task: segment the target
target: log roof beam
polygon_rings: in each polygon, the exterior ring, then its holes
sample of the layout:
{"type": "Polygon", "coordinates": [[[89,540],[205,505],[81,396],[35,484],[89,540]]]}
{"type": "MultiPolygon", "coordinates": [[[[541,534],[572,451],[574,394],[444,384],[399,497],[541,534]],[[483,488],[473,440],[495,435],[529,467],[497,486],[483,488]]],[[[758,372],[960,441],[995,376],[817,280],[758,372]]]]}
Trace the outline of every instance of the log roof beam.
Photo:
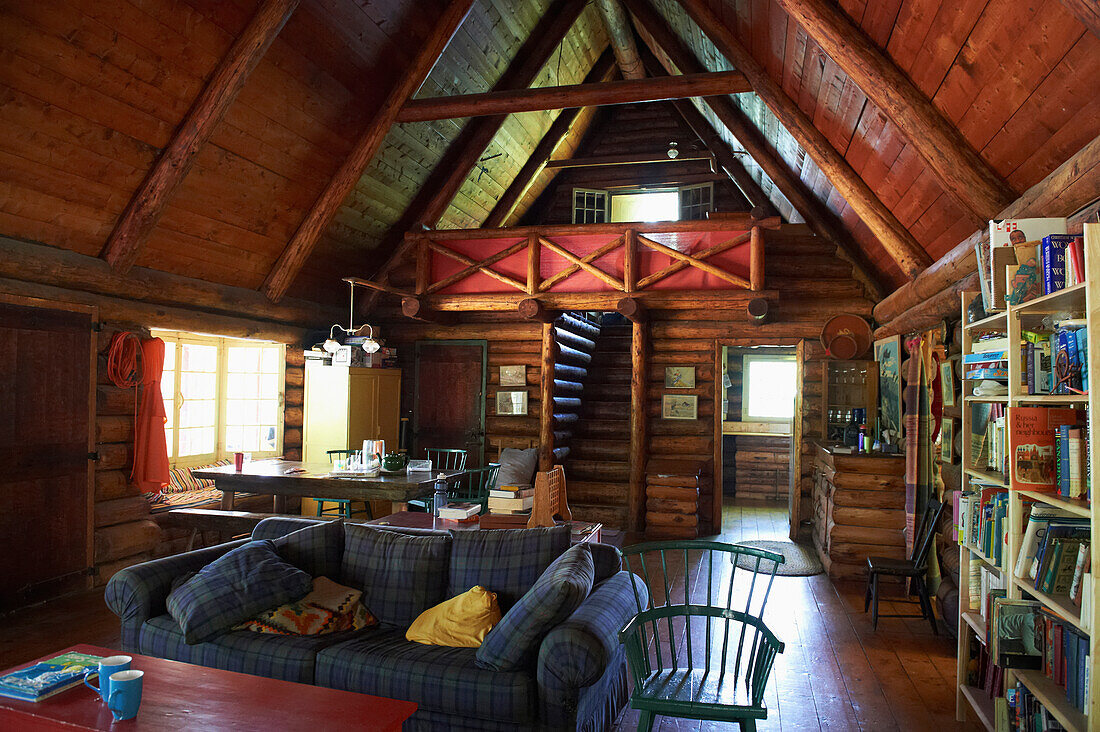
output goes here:
{"type": "Polygon", "coordinates": [[[898,128],[904,137],[917,151],[951,197],[972,213],[978,223],[992,218],[1016,198],[1016,194],[1007,183],[969,144],[958,128],[945,118],[904,72],[857,27],[836,4],[825,0],[777,0],[779,4],[838,65],[859,88],[898,128]]]}
{"type": "Polygon", "coordinates": [[[299,0],[264,0],[220,62],[163,151],[122,212],[100,255],[118,272],[125,274],[133,265],[166,210],[169,203],[193,165],[198,154],[223,118],[266,51],[299,4],[299,0]]]}
{"type": "Polygon", "coordinates": [[[633,32],[626,14],[619,0],[596,0],[596,5],[610,40],[611,46],[624,79],[640,80],[646,77],[646,71],[639,55],[633,32]]]}
{"type": "MultiPolygon", "coordinates": [[[[727,60],[746,76],[758,96],[805,151],[856,213],[867,225],[902,272],[911,280],[932,262],[931,258],[905,227],[881,201],[811,120],[770,76],[704,0],[679,0],[681,6],[727,60]]],[[[633,8],[641,0],[632,0],[627,6],[633,8]]]]}
{"type": "Polygon", "coordinates": [[[396,122],[414,122],[573,108],[662,101],[700,96],[751,92],[751,88],[742,74],[734,70],[686,75],[533,88],[513,89],[472,94],[410,100],[398,115],[396,122]]]}
{"type": "Polygon", "coordinates": [[[267,276],[261,290],[275,303],[284,295],[343,203],[362,177],[364,171],[373,158],[403,105],[421,86],[472,8],[474,0],[451,0],[415,57],[395,84],[378,110],[360,135],[351,151],[324,189],[267,276]]]}

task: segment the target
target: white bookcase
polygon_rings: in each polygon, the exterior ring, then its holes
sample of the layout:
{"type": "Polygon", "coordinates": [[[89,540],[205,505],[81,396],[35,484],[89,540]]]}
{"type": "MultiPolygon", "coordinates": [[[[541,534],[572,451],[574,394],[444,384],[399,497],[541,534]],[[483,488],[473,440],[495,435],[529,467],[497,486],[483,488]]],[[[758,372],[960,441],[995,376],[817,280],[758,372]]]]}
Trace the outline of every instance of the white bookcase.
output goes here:
{"type": "MultiPolygon", "coordinates": [[[[963,380],[962,435],[962,489],[966,491],[974,480],[1004,485],[1009,491],[1007,551],[1002,558],[1003,567],[998,567],[975,547],[960,546],[960,569],[957,672],[957,716],[960,722],[975,716],[988,730],[995,730],[994,704],[983,689],[967,686],[970,638],[985,641],[985,625],[978,608],[970,609],[969,564],[973,556],[1008,579],[1006,591],[1009,598],[1032,597],[1090,637],[1090,666],[1096,668],[1099,649],[1094,633],[1095,624],[1064,598],[1049,597],[1025,582],[1015,579],[1012,572],[1020,549],[1024,522],[1024,496],[1090,519],[1093,539],[1090,543],[1093,578],[1100,572],[1100,547],[1094,539],[1100,534],[1100,512],[1095,501],[1071,500],[1047,494],[1011,489],[1010,476],[971,468],[970,431],[970,406],[976,402],[1004,403],[1010,411],[1014,406],[1041,405],[1087,409],[1090,439],[1094,447],[1100,448],[1100,391],[1092,387],[1100,377],[1100,224],[1085,224],[1085,263],[1088,276],[1084,283],[1032,300],[974,323],[966,324],[966,310],[978,293],[962,293],[963,354],[971,353],[973,342],[981,332],[1007,333],[1010,344],[1022,343],[1021,330],[1035,328],[1047,314],[1066,311],[1088,319],[1088,364],[1090,387],[1089,395],[1027,395],[1021,387],[1022,361],[1019,347],[1009,347],[1009,394],[1003,397],[974,397],[975,381],[963,380]]],[[[1011,688],[1020,679],[1067,730],[1083,732],[1100,728],[1100,674],[1090,673],[1085,715],[1067,703],[1064,690],[1045,677],[1041,671],[1006,671],[1004,688],[1011,688]]],[[[1100,481],[1100,449],[1090,450],[1093,482],[1100,481]]],[[[1093,581],[1090,592],[1092,609],[1100,599],[1097,581],[1093,581]]]]}

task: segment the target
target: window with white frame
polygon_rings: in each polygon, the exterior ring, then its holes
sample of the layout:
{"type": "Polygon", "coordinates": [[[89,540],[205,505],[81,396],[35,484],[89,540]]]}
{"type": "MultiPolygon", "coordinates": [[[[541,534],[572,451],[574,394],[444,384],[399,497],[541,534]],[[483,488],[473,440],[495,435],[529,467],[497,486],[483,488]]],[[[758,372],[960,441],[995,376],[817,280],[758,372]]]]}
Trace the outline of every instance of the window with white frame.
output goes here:
{"type": "Polygon", "coordinates": [[[698,220],[705,219],[707,213],[713,210],[713,183],[708,182],[700,185],[686,186],[679,189],[680,220],[698,220]]]}
{"type": "Polygon", "coordinates": [[[603,223],[607,221],[607,208],[608,196],[607,191],[583,189],[574,189],[573,200],[573,223],[603,223]]]}
{"type": "Polygon", "coordinates": [[[794,415],[795,398],[797,387],[797,369],[794,355],[757,355],[743,356],[742,389],[742,420],[748,422],[790,422],[794,415]]]}
{"type": "Polygon", "coordinates": [[[226,338],[174,331],[153,331],[153,335],[165,341],[165,359],[161,385],[166,415],[166,435],[169,457],[174,466],[199,465],[227,457],[236,452],[247,452],[256,457],[273,456],[281,453],[282,437],[285,353],[283,344],[254,340],[226,338]]]}
{"type": "Polygon", "coordinates": [[[700,185],[640,189],[602,190],[574,188],[573,193],[573,223],[633,222],[650,222],[704,219],[707,213],[713,210],[713,183],[708,182],[700,185]]]}

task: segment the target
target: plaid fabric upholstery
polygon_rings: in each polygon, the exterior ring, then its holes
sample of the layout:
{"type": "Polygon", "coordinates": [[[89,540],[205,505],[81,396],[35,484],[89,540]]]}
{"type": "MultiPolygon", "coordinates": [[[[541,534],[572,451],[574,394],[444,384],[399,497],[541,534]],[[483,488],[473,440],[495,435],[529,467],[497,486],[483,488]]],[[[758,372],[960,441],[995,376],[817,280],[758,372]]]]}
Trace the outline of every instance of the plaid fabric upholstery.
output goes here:
{"type": "Polygon", "coordinates": [[[105,600],[108,606],[121,620],[121,648],[127,652],[139,652],[139,635],[145,620],[166,613],[166,599],[171,591],[173,580],[190,572],[194,572],[231,550],[244,545],[248,540],[239,540],[186,553],[163,558],[131,566],[116,573],[108,582],[105,592],[105,600]]]}
{"type": "Polygon", "coordinates": [[[649,597],[644,581],[624,570],[597,586],[574,613],[547,634],[539,649],[537,675],[540,691],[541,717],[556,724],[570,724],[579,709],[582,693],[588,687],[604,678],[610,670],[625,676],[625,654],[618,638],[618,632],[635,614],[635,585],[643,602],[649,597]]]}
{"type": "Polygon", "coordinates": [[[550,564],[569,547],[570,539],[569,526],[515,530],[452,531],[452,544],[448,590],[448,597],[456,596],[478,585],[496,593],[502,612],[507,612],[536,581],[550,564]]]}
{"type": "Polygon", "coordinates": [[[616,547],[609,544],[595,543],[588,543],[591,548],[595,571],[594,586],[610,578],[623,569],[622,562],[622,554],[616,547]]]}
{"type": "Polygon", "coordinates": [[[163,614],[145,621],[141,624],[137,646],[131,650],[146,655],[202,665],[204,658],[205,644],[187,644],[182,630],[174,618],[167,614],[163,614]]]}
{"type": "Polygon", "coordinates": [[[571,615],[587,597],[592,588],[594,567],[590,548],[586,542],[573,546],[552,563],[530,589],[506,614],[487,636],[476,655],[478,666],[502,671],[515,670],[529,664],[534,657],[544,636],[553,628],[571,615]]]}
{"type": "Polygon", "coordinates": [[[313,577],[326,577],[333,580],[339,576],[344,547],[344,527],[342,521],[323,521],[271,540],[281,557],[294,566],[306,572],[313,577]]]}
{"type": "Polygon", "coordinates": [[[192,644],[203,642],[265,610],[303,596],[310,591],[312,579],[308,574],[281,560],[272,541],[253,541],[229,552],[204,567],[194,576],[173,589],[166,602],[169,613],[179,622],[187,642],[192,644]]]}
{"type": "Polygon", "coordinates": [[[533,720],[537,703],[537,692],[533,672],[496,672],[479,668],[475,663],[475,649],[429,646],[407,641],[401,630],[392,630],[329,648],[317,655],[316,682],[322,686],[417,702],[421,709],[447,713],[454,716],[528,724],[533,720]]]}
{"type": "Polygon", "coordinates": [[[263,518],[254,528],[250,538],[256,540],[277,539],[302,529],[318,525],[327,521],[312,518],[284,517],[263,518]]]}
{"type": "Polygon", "coordinates": [[[446,576],[452,540],[449,535],[427,536],[411,536],[350,524],[345,526],[345,543],[340,583],[363,590],[362,602],[381,623],[407,628],[418,615],[446,599],[446,576]]]}

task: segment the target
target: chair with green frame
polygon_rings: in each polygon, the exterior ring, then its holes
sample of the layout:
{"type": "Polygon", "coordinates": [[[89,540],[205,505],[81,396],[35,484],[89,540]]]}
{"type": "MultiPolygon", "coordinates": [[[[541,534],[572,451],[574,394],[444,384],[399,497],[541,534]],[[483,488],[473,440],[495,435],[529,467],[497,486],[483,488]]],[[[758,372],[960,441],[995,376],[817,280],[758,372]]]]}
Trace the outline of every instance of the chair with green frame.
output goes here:
{"type": "MultiPolygon", "coordinates": [[[[469,452],[463,449],[447,448],[426,448],[425,452],[432,465],[432,470],[455,471],[465,470],[469,452]]],[[[427,498],[410,500],[407,504],[408,510],[416,512],[430,511],[433,499],[429,497],[427,498]]],[[[449,488],[448,498],[451,497],[449,488]]]]}
{"type": "Polygon", "coordinates": [[[652,730],[655,715],[740,723],[742,730],[755,730],[755,721],[768,718],[763,694],[776,655],[785,647],[764,624],[762,617],[778,568],[785,558],[773,552],[727,543],[692,540],[646,542],[622,550],[625,568],[641,576],[649,591],[647,600],[635,591],[638,613],[620,632],[634,684],[630,705],[641,712],[638,730],[652,730]],[[733,665],[729,664],[732,625],[738,627],[733,665]],[[691,578],[695,570],[706,575],[692,585],[691,578]],[[703,638],[701,650],[693,647],[703,638]],[[735,590],[739,608],[734,610],[735,590]]]}
{"type": "MultiPolygon", "coordinates": [[[[316,516],[320,517],[327,515],[334,514],[343,518],[352,518],[351,499],[325,499],[315,498],[316,506],[316,516]],[[336,506],[326,508],[326,504],[332,503],[336,506]]],[[[326,453],[331,464],[338,458],[348,458],[361,451],[345,449],[327,450],[326,453]]],[[[373,520],[373,515],[369,501],[364,501],[366,520],[373,520]]]]}
{"type": "MultiPolygon", "coordinates": [[[[479,515],[486,512],[489,491],[494,485],[500,467],[499,463],[491,463],[487,467],[469,470],[460,478],[448,486],[447,496],[448,502],[467,502],[480,504],[481,508],[479,515]]],[[[427,509],[430,513],[434,508],[434,498],[429,498],[427,509]]]]}

